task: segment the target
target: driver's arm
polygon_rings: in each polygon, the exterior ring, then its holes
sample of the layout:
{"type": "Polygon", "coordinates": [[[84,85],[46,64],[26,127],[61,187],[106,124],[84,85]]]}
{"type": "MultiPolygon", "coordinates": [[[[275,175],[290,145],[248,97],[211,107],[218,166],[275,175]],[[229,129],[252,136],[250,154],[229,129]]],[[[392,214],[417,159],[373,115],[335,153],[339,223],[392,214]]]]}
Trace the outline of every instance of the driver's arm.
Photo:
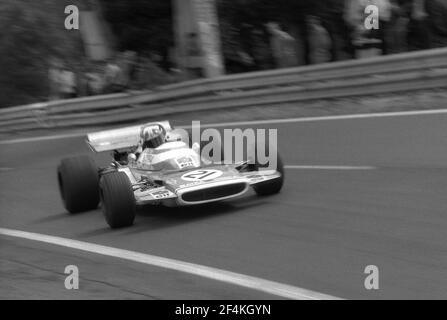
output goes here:
{"type": "Polygon", "coordinates": [[[143,151],[143,139],[140,139],[140,140],[136,149],[135,151],[134,149],[134,153],[138,158],[139,156],[143,151]]]}

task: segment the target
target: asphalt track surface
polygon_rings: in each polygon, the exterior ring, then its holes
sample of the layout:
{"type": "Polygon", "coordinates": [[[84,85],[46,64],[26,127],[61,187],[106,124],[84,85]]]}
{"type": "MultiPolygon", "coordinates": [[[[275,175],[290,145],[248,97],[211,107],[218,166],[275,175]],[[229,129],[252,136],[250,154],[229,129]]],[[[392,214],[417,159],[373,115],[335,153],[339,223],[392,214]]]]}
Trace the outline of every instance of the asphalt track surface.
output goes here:
{"type": "MultiPolygon", "coordinates": [[[[61,158],[90,153],[81,137],[7,144],[0,145],[0,227],[51,235],[171,258],[257,277],[347,299],[447,299],[447,114],[421,115],[272,124],[263,124],[257,127],[278,129],[280,152],[286,164],[292,166],[372,166],[372,170],[328,170],[294,167],[287,168],[284,188],[279,195],[263,198],[256,197],[253,193],[239,200],[197,208],[163,209],[148,208],[139,212],[134,227],[111,231],[107,226],[100,210],[77,215],[67,215],[60,201],[56,181],[56,167],[61,158]],[[376,265],[380,270],[379,290],[365,290],[366,265],[376,265]]],[[[0,298],[132,298],[155,299],[274,299],[280,297],[230,284],[170,270],[14,237],[0,236],[0,298]],[[64,267],[71,264],[78,265],[80,272],[80,290],[64,289],[64,267]]],[[[101,156],[95,158],[100,165],[107,161],[107,157],[101,156]]]]}

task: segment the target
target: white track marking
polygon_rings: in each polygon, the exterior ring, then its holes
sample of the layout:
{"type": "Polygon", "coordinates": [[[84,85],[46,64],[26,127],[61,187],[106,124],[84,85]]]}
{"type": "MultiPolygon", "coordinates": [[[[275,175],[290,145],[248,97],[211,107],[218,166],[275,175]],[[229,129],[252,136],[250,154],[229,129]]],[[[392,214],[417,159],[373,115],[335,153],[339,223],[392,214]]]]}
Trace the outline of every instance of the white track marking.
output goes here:
{"type": "MultiPolygon", "coordinates": [[[[393,112],[373,113],[342,115],[331,116],[309,117],[303,117],[282,119],[260,120],[248,121],[232,122],[209,124],[201,124],[202,128],[216,127],[214,128],[223,127],[244,126],[251,125],[274,124],[296,123],[303,122],[315,122],[319,121],[342,120],[377,118],[388,117],[411,116],[426,115],[443,114],[447,114],[447,109],[436,109],[434,110],[411,111],[393,112]]],[[[77,133],[72,133],[38,137],[13,139],[0,141],[0,144],[11,144],[29,142],[51,140],[72,138],[85,136],[86,132],[75,132],[77,133]]],[[[176,126],[179,128],[189,128],[192,126],[176,126]]],[[[89,132],[93,129],[84,130],[89,132]]]]}
{"type": "Polygon", "coordinates": [[[338,300],[340,298],[289,285],[284,284],[233,272],[181,261],[137,252],[121,249],[90,243],[64,238],[10,229],[0,228],[0,235],[15,237],[30,240],[37,241],[78,250],[117,258],[177,271],[223,282],[255,290],[264,292],[284,298],[300,300],[338,300]]]}
{"type": "Polygon", "coordinates": [[[11,144],[24,143],[41,141],[54,140],[62,139],[75,138],[86,136],[88,130],[83,131],[85,132],[79,132],[63,134],[36,137],[24,138],[20,138],[0,141],[0,144],[11,144]]]}
{"type": "Polygon", "coordinates": [[[324,165],[285,165],[284,168],[287,169],[308,170],[373,170],[378,168],[371,166],[344,166],[324,165]]]}
{"type": "Polygon", "coordinates": [[[372,113],[359,114],[341,115],[330,116],[308,117],[303,117],[282,119],[260,120],[247,121],[235,122],[219,123],[215,124],[201,124],[201,127],[205,128],[208,127],[221,127],[241,125],[242,126],[250,125],[271,124],[282,124],[289,123],[310,122],[325,121],[336,120],[347,120],[356,119],[377,118],[389,117],[408,116],[427,115],[442,114],[447,114],[447,109],[438,109],[434,110],[410,111],[394,112],[372,113]]]}

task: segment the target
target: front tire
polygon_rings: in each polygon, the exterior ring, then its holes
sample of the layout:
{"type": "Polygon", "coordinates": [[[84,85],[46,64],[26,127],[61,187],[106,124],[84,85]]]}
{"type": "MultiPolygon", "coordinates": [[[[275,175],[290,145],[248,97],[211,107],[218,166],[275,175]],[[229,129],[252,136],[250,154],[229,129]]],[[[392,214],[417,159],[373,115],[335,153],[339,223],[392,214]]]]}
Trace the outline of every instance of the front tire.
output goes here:
{"type": "Polygon", "coordinates": [[[103,175],[100,182],[100,192],[102,203],[102,208],[106,221],[111,228],[120,228],[130,226],[134,223],[136,208],[136,204],[132,186],[126,174],[122,172],[113,172],[103,175]]]}
{"type": "MultiPolygon", "coordinates": [[[[283,186],[284,182],[284,166],[281,158],[277,150],[276,146],[270,148],[266,140],[265,152],[269,154],[276,153],[277,156],[276,171],[282,175],[280,177],[262,182],[255,185],[252,187],[258,196],[266,196],[276,194],[280,192],[283,186]]],[[[270,163],[260,164],[259,160],[257,156],[257,151],[255,147],[256,156],[255,157],[255,168],[258,170],[264,168],[268,168],[270,165],[270,163]]]]}
{"type": "Polygon", "coordinates": [[[92,159],[87,156],[78,156],[80,157],[67,158],[62,160],[57,170],[59,190],[66,210],[71,213],[77,213],[97,209],[99,202],[99,187],[98,168],[92,159]]]}
{"type": "Polygon", "coordinates": [[[253,187],[257,195],[262,196],[266,196],[276,194],[280,192],[282,188],[284,181],[284,170],[282,161],[279,155],[277,157],[277,171],[282,174],[281,175],[280,177],[270,180],[265,181],[255,185],[253,187]]]}

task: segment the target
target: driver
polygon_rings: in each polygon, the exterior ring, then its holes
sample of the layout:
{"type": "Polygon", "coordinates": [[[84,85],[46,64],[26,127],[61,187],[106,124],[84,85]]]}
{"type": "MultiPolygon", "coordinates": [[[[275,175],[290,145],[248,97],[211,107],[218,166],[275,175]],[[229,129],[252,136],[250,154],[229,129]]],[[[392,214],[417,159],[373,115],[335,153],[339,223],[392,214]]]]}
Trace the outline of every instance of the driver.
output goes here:
{"type": "MultiPolygon", "coordinates": [[[[163,144],[166,140],[163,128],[158,125],[146,125],[141,128],[139,140],[136,148],[133,149],[133,151],[127,154],[127,162],[135,162],[138,158],[140,163],[144,160],[142,156],[146,149],[149,151],[154,149],[163,144]]],[[[114,150],[114,159],[119,162],[124,162],[124,157],[127,153],[114,150]]]]}
{"type": "Polygon", "coordinates": [[[141,153],[148,148],[155,149],[161,145],[166,141],[166,136],[163,129],[157,125],[152,125],[150,126],[142,127],[140,134],[140,140],[136,152],[137,156],[141,153]]]}
{"type": "Polygon", "coordinates": [[[133,153],[129,154],[128,159],[129,162],[136,162],[140,165],[150,165],[149,159],[153,158],[151,155],[155,149],[161,145],[166,142],[166,134],[164,129],[159,125],[149,125],[141,128],[140,135],[140,139],[138,145],[136,149],[133,153]]]}
{"type": "Polygon", "coordinates": [[[182,141],[182,137],[180,133],[171,132],[167,133],[164,127],[158,124],[152,124],[141,127],[140,135],[140,139],[136,148],[133,153],[128,154],[128,163],[134,165],[139,169],[156,171],[163,170],[163,168],[176,168],[181,165],[172,154],[173,149],[187,149],[182,151],[182,155],[179,159],[184,161],[182,162],[183,168],[186,164],[184,159],[188,159],[187,164],[200,163],[200,156],[195,149],[189,150],[186,144],[182,141]],[[173,143],[173,145],[167,145],[164,147],[160,147],[166,143],[173,143]]]}

